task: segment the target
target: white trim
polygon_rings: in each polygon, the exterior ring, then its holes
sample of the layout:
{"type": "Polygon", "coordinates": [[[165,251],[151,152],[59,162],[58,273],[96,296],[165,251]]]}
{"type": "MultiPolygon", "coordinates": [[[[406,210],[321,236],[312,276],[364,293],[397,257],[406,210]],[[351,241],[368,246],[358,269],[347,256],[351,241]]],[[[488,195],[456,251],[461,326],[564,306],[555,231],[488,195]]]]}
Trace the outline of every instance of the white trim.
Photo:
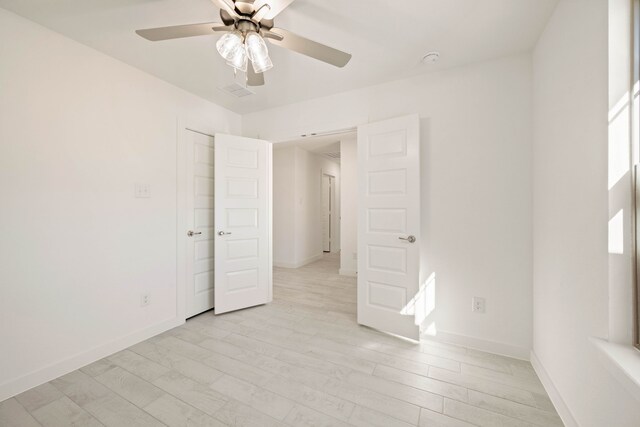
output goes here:
{"type": "Polygon", "coordinates": [[[269,259],[268,264],[269,268],[268,271],[269,291],[267,303],[273,302],[273,268],[274,264],[273,257],[273,144],[269,142],[267,153],[268,159],[268,169],[267,173],[268,185],[268,195],[267,199],[268,203],[268,235],[269,259]]]}
{"type": "Polygon", "coordinates": [[[357,272],[356,270],[344,269],[340,268],[339,271],[339,275],[347,276],[352,277],[357,277],[357,272]]]}
{"type": "Polygon", "coordinates": [[[186,172],[187,168],[186,163],[187,159],[186,148],[186,133],[188,130],[185,120],[178,118],[177,123],[176,156],[176,260],[176,308],[177,318],[186,319],[186,295],[187,291],[186,262],[187,247],[186,230],[186,172]]]}
{"type": "Polygon", "coordinates": [[[425,338],[445,343],[449,343],[499,355],[506,356],[523,360],[529,360],[530,348],[521,347],[510,344],[487,340],[449,332],[438,330],[435,335],[427,334],[422,334],[425,338]]]}
{"type": "Polygon", "coordinates": [[[145,340],[175,327],[179,326],[184,323],[184,319],[174,318],[132,333],[64,359],[10,381],[0,384],[0,402],[32,388],[59,377],[94,362],[145,340]]]}
{"type": "Polygon", "coordinates": [[[287,262],[273,261],[273,266],[276,267],[285,268],[296,269],[311,263],[319,260],[323,258],[323,253],[318,254],[303,260],[293,263],[287,262]]]}
{"type": "Polygon", "coordinates": [[[600,360],[613,377],[632,395],[640,402],[640,351],[629,345],[616,344],[599,338],[590,337],[590,341],[598,350],[598,355],[600,360]]]}
{"type": "Polygon", "coordinates": [[[566,427],[577,427],[579,426],[568,407],[564,401],[561,395],[553,383],[550,377],[533,350],[530,352],[530,361],[544,388],[563,422],[566,427]]]}
{"type": "MultiPolygon", "coordinates": [[[[329,188],[330,210],[329,233],[329,249],[328,253],[335,253],[334,246],[334,224],[335,214],[334,209],[336,204],[335,189],[331,184],[331,178],[333,178],[335,186],[336,177],[334,174],[328,171],[325,171],[325,168],[321,168],[320,191],[320,204],[323,217],[324,216],[323,191],[324,182],[323,180],[324,176],[328,176],[330,180],[329,188]]],[[[324,232],[322,238],[322,247],[324,253],[324,232]]],[[[340,213],[338,211],[338,218],[340,217],[340,213]]],[[[339,242],[338,242],[336,246],[339,246],[339,242]]],[[[324,218],[321,220],[324,221],[324,218]]]]}

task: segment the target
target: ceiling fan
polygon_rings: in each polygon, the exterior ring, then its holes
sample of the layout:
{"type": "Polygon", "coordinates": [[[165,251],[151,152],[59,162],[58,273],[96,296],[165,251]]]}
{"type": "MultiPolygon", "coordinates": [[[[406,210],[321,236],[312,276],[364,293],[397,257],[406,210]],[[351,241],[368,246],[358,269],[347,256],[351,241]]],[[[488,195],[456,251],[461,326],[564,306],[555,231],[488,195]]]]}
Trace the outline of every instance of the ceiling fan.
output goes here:
{"type": "Polygon", "coordinates": [[[137,30],[137,34],[150,41],[157,41],[223,33],[216,45],[219,53],[234,69],[246,72],[248,86],[264,86],[264,72],[273,67],[265,40],[277,46],[283,47],[338,67],[343,67],[351,60],[351,54],[346,53],[274,26],[274,18],[295,0],[211,0],[220,10],[221,23],[205,23],[137,30]]]}

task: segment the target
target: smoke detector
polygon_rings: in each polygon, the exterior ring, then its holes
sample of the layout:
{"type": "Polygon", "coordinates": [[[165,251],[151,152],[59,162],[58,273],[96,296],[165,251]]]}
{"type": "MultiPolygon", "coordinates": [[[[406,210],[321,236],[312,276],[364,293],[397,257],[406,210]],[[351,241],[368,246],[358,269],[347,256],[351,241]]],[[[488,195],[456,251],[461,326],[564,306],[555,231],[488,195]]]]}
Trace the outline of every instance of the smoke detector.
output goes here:
{"type": "Polygon", "coordinates": [[[424,57],[423,57],[421,62],[424,64],[432,64],[436,63],[439,59],[440,57],[440,53],[436,51],[435,51],[427,53],[424,57]]]}

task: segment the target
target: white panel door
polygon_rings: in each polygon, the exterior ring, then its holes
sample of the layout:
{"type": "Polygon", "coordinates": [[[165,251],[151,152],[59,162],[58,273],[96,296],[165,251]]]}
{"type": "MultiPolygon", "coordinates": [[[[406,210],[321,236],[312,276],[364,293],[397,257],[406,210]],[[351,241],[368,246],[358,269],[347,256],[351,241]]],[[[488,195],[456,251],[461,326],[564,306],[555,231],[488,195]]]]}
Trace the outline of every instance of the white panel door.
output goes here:
{"type": "Polygon", "coordinates": [[[187,220],[188,234],[186,271],[187,275],[186,317],[191,317],[213,308],[214,304],[214,148],[213,137],[187,130],[187,200],[187,220]]]}
{"type": "Polygon", "coordinates": [[[411,305],[419,290],[420,184],[419,119],[417,115],[413,115],[360,126],[358,130],[358,293],[357,317],[360,324],[413,339],[419,340],[419,327],[416,323],[411,305]]]}
{"type": "Polygon", "coordinates": [[[216,134],[215,139],[215,262],[215,314],[219,314],[266,303],[272,301],[272,266],[270,237],[271,231],[271,144],[265,141],[228,135],[216,134]]]}

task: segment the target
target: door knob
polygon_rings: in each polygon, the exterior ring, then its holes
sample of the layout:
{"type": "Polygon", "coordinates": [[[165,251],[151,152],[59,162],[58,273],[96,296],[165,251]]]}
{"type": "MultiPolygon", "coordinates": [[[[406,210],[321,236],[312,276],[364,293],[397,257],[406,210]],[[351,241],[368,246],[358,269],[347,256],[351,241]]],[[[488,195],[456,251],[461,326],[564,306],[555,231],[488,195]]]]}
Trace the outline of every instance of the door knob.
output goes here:
{"type": "Polygon", "coordinates": [[[229,232],[219,231],[218,234],[220,236],[229,235],[233,233],[229,232]]]}
{"type": "Polygon", "coordinates": [[[416,240],[415,236],[411,235],[407,237],[399,237],[400,240],[404,240],[409,242],[410,243],[414,243],[416,240]]]}
{"type": "Polygon", "coordinates": [[[188,236],[191,237],[195,235],[200,235],[203,233],[201,232],[196,232],[189,230],[187,233],[188,236]]]}

